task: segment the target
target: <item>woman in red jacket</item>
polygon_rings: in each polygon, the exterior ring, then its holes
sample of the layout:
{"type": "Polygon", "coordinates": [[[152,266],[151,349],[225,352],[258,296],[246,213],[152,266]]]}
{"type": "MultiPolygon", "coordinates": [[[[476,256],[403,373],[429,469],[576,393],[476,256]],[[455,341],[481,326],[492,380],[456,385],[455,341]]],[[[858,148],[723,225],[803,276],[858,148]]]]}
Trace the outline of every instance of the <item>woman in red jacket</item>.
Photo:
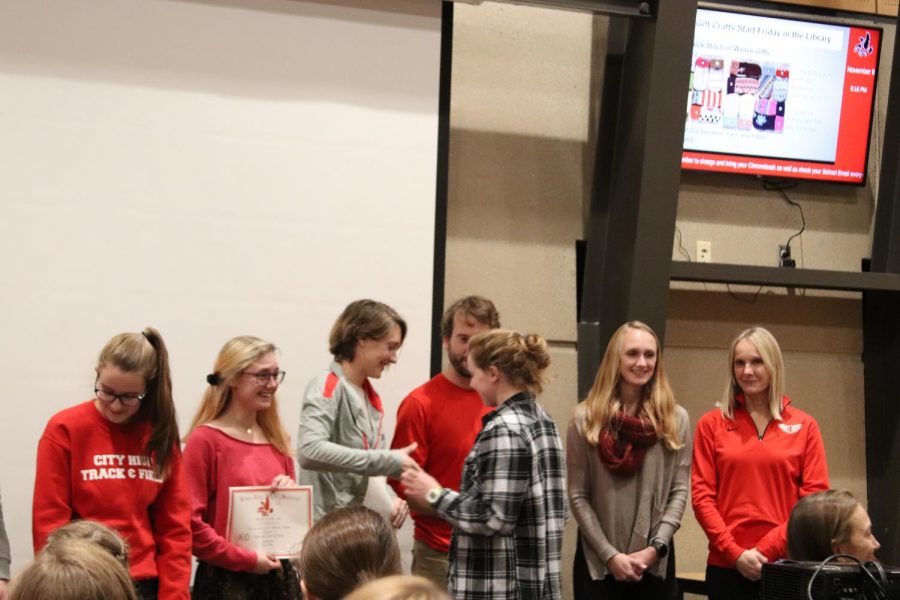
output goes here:
{"type": "Polygon", "coordinates": [[[35,552],[42,550],[51,531],[77,518],[98,521],[118,532],[130,545],[130,571],[141,599],[188,599],[191,567],[191,539],[188,495],[182,472],[182,462],[166,347],[159,333],[151,327],[139,333],[123,333],[112,338],[101,351],[96,368],[95,398],[56,414],[49,421],[39,443],[33,505],[33,539],[35,552]]]}
{"type": "Polygon", "coordinates": [[[207,376],[208,387],[201,405],[191,425],[185,449],[185,472],[191,494],[191,524],[193,535],[193,552],[199,560],[193,591],[193,599],[240,600],[294,600],[300,596],[298,577],[289,562],[264,553],[239,547],[226,538],[230,488],[240,486],[261,486],[286,487],[294,486],[294,465],[288,436],[280,422],[275,392],[286,374],[279,367],[275,345],[252,336],[241,336],[229,340],[220,351],[212,374],[207,376]]]}
{"type": "Polygon", "coordinates": [[[692,503],[698,521],[709,539],[709,553],[706,577],[710,600],[741,600],[758,598],[761,565],[786,556],[786,527],[792,508],[799,498],[829,487],[824,448],[819,428],[814,418],[794,407],[784,393],[784,366],[780,348],[771,333],[760,327],[753,327],[739,334],[731,346],[729,362],[731,377],[721,406],[703,415],[698,423],[694,440],[692,483],[692,503]]]}

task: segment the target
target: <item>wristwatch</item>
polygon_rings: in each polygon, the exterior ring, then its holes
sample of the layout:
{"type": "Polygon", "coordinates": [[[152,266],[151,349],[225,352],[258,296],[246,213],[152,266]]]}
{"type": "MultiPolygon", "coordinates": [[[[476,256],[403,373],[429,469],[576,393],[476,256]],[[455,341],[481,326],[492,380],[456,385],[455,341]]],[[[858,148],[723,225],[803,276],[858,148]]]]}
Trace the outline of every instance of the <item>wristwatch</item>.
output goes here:
{"type": "Polygon", "coordinates": [[[437,504],[446,488],[442,487],[436,487],[428,491],[426,495],[426,501],[432,506],[437,504]]]}
{"type": "Polygon", "coordinates": [[[669,548],[667,544],[662,540],[657,538],[650,541],[649,546],[655,549],[659,558],[663,558],[667,556],[669,548]]]}

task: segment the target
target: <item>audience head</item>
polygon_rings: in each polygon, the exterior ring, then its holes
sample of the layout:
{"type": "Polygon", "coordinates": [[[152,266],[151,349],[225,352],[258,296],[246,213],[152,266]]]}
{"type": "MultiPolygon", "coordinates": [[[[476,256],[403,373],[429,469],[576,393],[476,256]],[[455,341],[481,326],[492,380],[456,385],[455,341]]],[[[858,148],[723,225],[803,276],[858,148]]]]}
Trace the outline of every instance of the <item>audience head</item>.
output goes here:
{"type": "Polygon", "coordinates": [[[75,520],[54,530],[48,537],[47,546],[51,546],[72,539],[82,539],[93,543],[106,551],[128,569],[128,546],[120,536],[110,528],[96,521],[84,520],[75,520]]]}
{"type": "Polygon", "coordinates": [[[733,418],[734,409],[737,395],[742,394],[746,396],[764,394],[768,397],[770,410],[775,420],[781,420],[782,399],[785,391],[783,357],[777,341],[769,331],[761,327],[751,327],[738,335],[732,343],[729,358],[730,377],[722,407],[723,414],[729,419],[733,418]]]}
{"type": "Polygon", "coordinates": [[[872,533],[871,522],[866,511],[853,494],[843,490],[828,490],[808,495],[800,499],[794,507],[789,520],[787,533],[788,555],[791,560],[812,561],[821,561],[834,554],[847,554],[863,562],[876,560],[875,553],[881,546],[872,533]]]}
{"type": "Polygon", "coordinates": [[[345,600],[450,600],[450,596],[429,580],[419,576],[401,575],[394,575],[366,583],[347,596],[345,600]]]}
{"type": "Polygon", "coordinates": [[[166,472],[171,452],[179,440],[175,408],[173,400],[168,355],[164,341],[156,329],[148,327],[139,333],[122,333],[109,340],[100,353],[96,368],[95,392],[97,409],[107,420],[119,424],[138,419],[149,421],[153,427],[147,450],[155,459],[158,472],[166,472]]]}
{"type": "Polygon", "coordinates": [[[441,331],[444,347],[447,351],[449,364],[462,378],[467,379],[472,378],[467,366],[468,342],[471,337],[483,331],[500,327],[499,314],[493,302],[480,296],[473,295],[462,298],[450,305],[444,313],[441,322],[441,331]]]}
{"type": "Polygon", "coordinates": [[[482,396],[487,404],[491,404],[483,389],[478,388],[492,382],[495,377],[502,377],[513,388],[538,394],[542,391],[543,385],[546,381],[545,372],[550,363],[550,356],[546,340],[535,334],[520,334],[511,330],[495,329],[477,334],[469,340],[468,355],[468,366],[473,375],[472,385],[482,396]],[[478,377],[478,371],[482,372],[483,378],[478,377]]]}
{"type": "Polygon", "coordinates": [[[386,367],[396,362],[396,354],[406,337],[407,323],[391,306],[372,300],[365,299],[351,302],[338,317],[331,330],[329,340],[329,350],[337,362],[359,364],[366,376],[378,378],[386,367]]]}
{"type": "Polygon", "coordinates": [[[253,336],[238,336],[227,341],[219,352],[211,374],[207,375],[207,387],[200,407],[191,424],[191,431],[198,426],[212,421],[222,416],[234,401],[256,411],[257,422],[268,440],[283,453],[290,454],[291,450],[287,435],[279,419],[276,391],[284,375],[279,369],[276,356],[277,347],[272,343],[253,336]]]}
{"type": "Polygon", "coordinates": [[[310,600],[340,600],[362,583],[386,576],[400,574],[401,566],[399,547],[391,525],[379,514],[364,506],[351,506],[334,510],[317,521],[305,536],[297,566],[304,590],[304,597],[310,600]]]}
{"type": "Polygon", "coordinates": [[[641,321],[630,321],[620,326],[611,336],[596,374],[594,382],[584,402],[578,409],[584,416],[584,436],[592,443],[597,443],[600,431],[608,428],[614,415],[623,409],[622,401],[624,393],[638,391],[642,400],[641,414],[648,419],[669,449],[678,449],[684,445],[678,434],[675,413],[676,401],[665,372],[659,340],[653,329],[641,321]]]}
{"type": "Polygon", "coordinates": [[[85,539],[61,539],[46,546],[29,566],[15,576],[12,582],[9,595],[9,600],[137,600],[137,596],[127,569],[108,552],[96,544],[85,539]]]}

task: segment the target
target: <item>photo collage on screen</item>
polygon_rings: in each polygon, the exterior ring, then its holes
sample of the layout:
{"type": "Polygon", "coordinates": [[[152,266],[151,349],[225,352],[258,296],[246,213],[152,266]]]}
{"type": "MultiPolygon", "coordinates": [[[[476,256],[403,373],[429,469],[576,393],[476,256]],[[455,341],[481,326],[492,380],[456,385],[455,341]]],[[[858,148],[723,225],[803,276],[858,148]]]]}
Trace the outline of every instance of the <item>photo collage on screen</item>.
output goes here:
{"type": "Polygon", "coordinates": [[[768,131],[780,134],[784,130],[790,71],[790,65],[784,63],[758,62],[735,60],[727,61],[720,57],[710,56],[695,56],[691,69],[687,117],[690,121],[728,129],[768,131]]]}

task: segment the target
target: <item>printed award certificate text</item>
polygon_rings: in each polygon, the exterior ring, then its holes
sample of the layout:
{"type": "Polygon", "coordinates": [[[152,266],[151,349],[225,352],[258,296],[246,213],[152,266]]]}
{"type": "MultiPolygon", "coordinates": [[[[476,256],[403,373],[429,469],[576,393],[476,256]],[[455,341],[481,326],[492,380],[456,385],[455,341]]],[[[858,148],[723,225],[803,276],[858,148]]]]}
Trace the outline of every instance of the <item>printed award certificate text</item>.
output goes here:
{"type": "Polygon", "coordinates": [[[279,558],[289,558],[299,553],[300,544],[312,524],[313,506],[313,491],[311,486],[301,486],[274,489],[267,486],[230,487],[229,511],[226,534],[227,539],[233,543],[248,550],[261,551],[279,558]]]}

